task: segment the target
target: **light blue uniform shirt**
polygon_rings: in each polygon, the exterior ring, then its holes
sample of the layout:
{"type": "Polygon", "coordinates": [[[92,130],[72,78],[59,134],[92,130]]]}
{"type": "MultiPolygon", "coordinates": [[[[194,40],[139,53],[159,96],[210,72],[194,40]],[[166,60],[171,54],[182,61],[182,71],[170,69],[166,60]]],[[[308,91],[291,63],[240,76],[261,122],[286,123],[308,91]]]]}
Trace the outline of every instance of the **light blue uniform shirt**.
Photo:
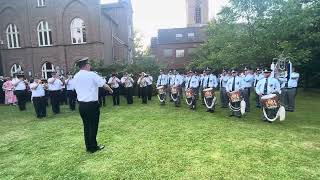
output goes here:
{"type": "Polygon", "coordinates": [[[204,76],[202,82],[202,87],[205,88],[216,88],[218,86],[217,77],[215,75],[211,74],[210,75],[204,76]],[[209,84],[208,82],[209,80],[209,84]]]}
{"type": "Polygon", "coordinates": [[[223,76],[221,74],[220,81],[220,87],[226,88],[228,81],[231,77],[227,75],[223,76]]]}
{"type": "Polygon", "coordinates": [[[242,89],[243,89],[243,81],[241,77],[237,76],[234,78],[235,77],[230,77],[228,81],[226,86],[226,90],[227,92],[238,91],[242,89]],[[235,86],[234,90],[232,89],[233,85],[234,81],[235,82],[235,86]]]}
{"type": "Polygon", "coordinates": [[[288,81],[288,88],[297,88],[298,84],[299,77],[300,77],[299,73],[293,72],[292,72],[290,76],[289,82],[287,79],[288,78],[279,78],[279,80],[281,84],[281,88],[286,88],[287,82],[288,81]]]}
{"type": "Polygon", "coordinates": [[[157,88],[159,86],[163,86],[168,85],[168,76],[164,74],[160,75],[159,76],[157,82],[157,88]]]}
{"type": "Polygon", "coordinates": [[[247,75],[243,77],[243,84],[244,88],[251,88],[253,86],[254,80],[254,76],[251,74],[247,74],[247,75]]]}
{"type": "Polygon", "coordinates": [[[264,77],[265,76],[261,73],[259,74],[254,74],[254,86],[255,88],[259,80],[263,79],[264,77]]]}
{"type": "Polygon", "coordinates": [[[200,78],[198,76],[192,75],[194,76],[188,77],[186,79],[185,84],[186,88],[198,88],[199,86],[200,78]]]}
{"type": "Polygon", "coordinates": [[[256,88],[256,93],[258,94],[269,95],[269,94],[278,93],[280,94],[281,92],[280,88],[280,84],[278,80],[272,77],[267,78],[269,79],[265,78],[264,78],[259,81],[258,82],[256,88]],[[267,79],[268,81],[267,92],[266,94],[264,93],[264,89],[266,82],[267,79]]]}
{"type": "Polygon", "coordinates": [[[183,84],[184,78],[184,77],[179,74],[175,75],[173,77],[173,84],[171,85],[181,86],[183,84]]]}

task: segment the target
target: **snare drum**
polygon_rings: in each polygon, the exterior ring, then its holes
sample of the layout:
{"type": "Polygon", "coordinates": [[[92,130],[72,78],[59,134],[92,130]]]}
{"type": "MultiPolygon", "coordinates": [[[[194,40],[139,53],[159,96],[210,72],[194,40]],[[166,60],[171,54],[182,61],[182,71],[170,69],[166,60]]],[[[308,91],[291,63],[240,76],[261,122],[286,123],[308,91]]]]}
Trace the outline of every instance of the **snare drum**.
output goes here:
{"type": "Polygon", "coordinates": [[[230,92],[229,95],[230,101],[233,103],[240,102],[241,100],[241,98],[240,91],[232,91],[234,92],[230,92]]]}
{"type": "Polygon", "coordinates": [[[274,109],[280,107],[280,104],[278,96],[275,94],[269,94],[271,95],[266,95],[261,97],[261,103],[264,108],[269,109],[274,109]]]}
{"type": "Polygon", "coordinates": [[[159,95],[165,94],[165,86],[159,86],[157,89],[159,94],[161,94],[159,95]]]}
{"type": "Polygon", "coordinates": [[[172,86],[171,89],[171,94],[175,95],[178,94],[179,89],[178,86],[172,86]]]}
{"type": "Polygon", "coordinates": [[[207,98],[213,98],[214,96],[213,88],[208,88],[203,90],[204,93],[204,97],[207,98]]]}
{"type": "Polygon", "coordinates": [[[187,89],[186,92],[186,96],[188,99],[193,97],[194,95],[193,90],[191,89],[187,89]]]}

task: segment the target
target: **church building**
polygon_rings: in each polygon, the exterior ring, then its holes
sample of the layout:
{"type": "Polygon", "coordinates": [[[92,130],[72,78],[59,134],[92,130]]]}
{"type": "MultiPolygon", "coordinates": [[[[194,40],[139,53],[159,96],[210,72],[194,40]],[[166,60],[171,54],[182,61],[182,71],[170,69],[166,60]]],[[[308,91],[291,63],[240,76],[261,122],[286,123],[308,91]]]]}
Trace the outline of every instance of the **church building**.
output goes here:
{"type": "Polygon", "coordinates": [[[156,58],[160,64],[164,65],[168,69],[183,69],[190,63],[192,52],[193,54],[197,47],[206,41],[207,37],[205,32],[207,25],[209,22],[209,7],[208,0],[186,0],[187,27],[166,29],[158,29],[158,36],[151,39],[151,49],[152,53],[156,58]]]}
{"type": "Polygon", "coordinates": [[[76,61],[83,57],[87,57],[100,62],[104,65],[119,63],[123,64],[132,63],[133,33],[132,10],[131,0],[119,0],[118,2],[110,4],[101,4],[99,0],[0,0],[0,60],[2,72],[5,76],[11,76],[19,71],[24,71],[27,76],[31,77],[35,75],[41,76],[45,78],[49,78],[52,71],[57,71],[62,74],[73,70],[76,61]]]}

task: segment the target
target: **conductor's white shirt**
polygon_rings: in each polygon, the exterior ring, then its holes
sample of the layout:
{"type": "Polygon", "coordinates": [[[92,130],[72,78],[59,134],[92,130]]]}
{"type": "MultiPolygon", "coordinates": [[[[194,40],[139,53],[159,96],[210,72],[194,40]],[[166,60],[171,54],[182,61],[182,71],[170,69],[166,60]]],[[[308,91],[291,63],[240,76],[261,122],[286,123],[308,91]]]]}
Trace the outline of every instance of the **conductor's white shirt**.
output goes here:
{"type": "Polygon", "coordinates": [[[106,80],[97,74],[93,72],[84,70],[80,70],[74,77],[74,86],[77,94],[77,98],[79,102],[91,102],[98,101],[98,97],[99,87],[103,87],[106,82],[106,80]]]}

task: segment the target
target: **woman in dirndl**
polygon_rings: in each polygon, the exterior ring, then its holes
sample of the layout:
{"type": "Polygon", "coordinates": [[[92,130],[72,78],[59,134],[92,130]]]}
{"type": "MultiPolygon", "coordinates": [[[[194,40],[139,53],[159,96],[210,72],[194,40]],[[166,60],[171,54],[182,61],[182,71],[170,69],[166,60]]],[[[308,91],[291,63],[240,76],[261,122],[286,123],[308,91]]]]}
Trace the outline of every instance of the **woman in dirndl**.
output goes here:
{"type": "Polygon", "coordinates": [[[14,85],[12,83],[11,78],[7,77],[9,78],[6,78],[6,82],[4,83],[2,87],[5,92],[5,104],[10,105],[16,105],[17,101],[17,97],[14,94],[14,85]]]}

